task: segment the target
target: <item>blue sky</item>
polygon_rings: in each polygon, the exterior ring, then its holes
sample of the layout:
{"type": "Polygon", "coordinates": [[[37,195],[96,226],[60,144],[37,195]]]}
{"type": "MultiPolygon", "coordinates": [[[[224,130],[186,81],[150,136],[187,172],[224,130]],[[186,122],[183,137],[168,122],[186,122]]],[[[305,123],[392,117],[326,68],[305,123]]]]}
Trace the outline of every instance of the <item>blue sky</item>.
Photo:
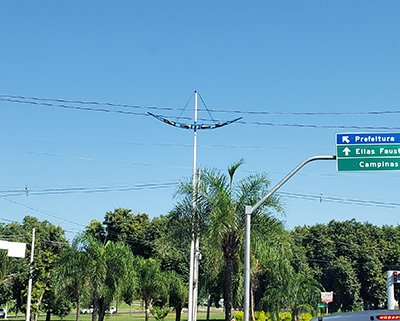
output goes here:
{"type": "MultiPolygon", "coordinates": [[[[134,213],[145,212],[152,217],[167,213],[174,207],[174,187],[151,189],[148,184],[174,183],[192,174],[193,136],[191,132],[168,126],[146,115],[147,110],[174,119],[182,113],[183,119],[193,116],[193,92],[198,89],[214,119],[223,121],[242,116],[243,121],[217,130],[198,132],[198,166],[224,170],[235,161],[245,158],[238,177],[263,172],[267,173],[273,185],[304,159],[314,155],[335,155],[335,133],[352,132],[400,132],[399,113],[363,115],[367,111],[400,111],[400,35],[400,3],[396,1],[218,1],[190,2],[186,1],[3,1],[0,9],[1,67],[0,82],[1,156],[0,205],[2,222],[21,219],[28,214],[63,226],[71,237],[92,219],[103,219],[105,212],[120,207],[131,208],[134,213]],[[53,106],[36,105],[6,95],[70,100],[104,102],[140,106],[134,109],[111,106],[52,102],[53,106]],[[72,106],[121,110],[138,113],[134,115],[61,108],[60,104],[72,106]],[[36,195],[38,191],[85,188],[87,192],[36,195]],[[4,191],[25,190],[25,185],[30,193],[8,193],[4,191]],[[93,193],[101,186],[111,190],[104,193],[93,193]],[[248,112],[271,112],[263,115],[248,112]]],[[[323,161],[308,165],[281,189],[287,227],[355,218],[375,224],[399,224],[398,172],[374,173],[337,173],[335,161],[323,161]]],[[[200,102],[199,118],[211,118],[200,102]]]]}

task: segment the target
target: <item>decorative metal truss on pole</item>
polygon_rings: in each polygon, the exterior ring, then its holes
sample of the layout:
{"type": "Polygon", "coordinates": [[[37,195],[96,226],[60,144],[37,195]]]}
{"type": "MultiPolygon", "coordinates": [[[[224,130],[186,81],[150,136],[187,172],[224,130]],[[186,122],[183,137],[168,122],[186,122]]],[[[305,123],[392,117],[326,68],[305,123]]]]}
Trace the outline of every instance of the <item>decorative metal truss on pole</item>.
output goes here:
{"type": "Polygon", "coordinates": [[[240,120],[242,117],[233,120],[222,122],[215,122],[210,124],[202,123],[198,123],[198,92],[194,91],[194,123],[185,123],[171,120],[159,115],[148,112],[148,114],[161,121],[169,125],[179,128],[193,130],[193,161],[192,186],[193,190],[192,203],[192,236],[190,248],[190,268],[189,285],[188,308],[188,321],[197,321],[197,306],[198,284],[198,279],[199,263],[201,256],[199,245],[199,237],[197,213],[197,182],[196,178],[197,166],[197,130],[213,129],[220,128],[240,120]]]}

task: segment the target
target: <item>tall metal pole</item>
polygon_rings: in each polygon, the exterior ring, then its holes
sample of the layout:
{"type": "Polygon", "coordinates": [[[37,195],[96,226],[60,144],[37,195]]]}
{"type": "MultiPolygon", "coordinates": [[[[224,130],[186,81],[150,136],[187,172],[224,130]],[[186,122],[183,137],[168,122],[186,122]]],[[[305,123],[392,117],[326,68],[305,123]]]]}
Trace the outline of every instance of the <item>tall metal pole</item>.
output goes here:
{"type": "Polygon", "coordinates": [[[394,271],[388,271],[386,272],[387,286],[387,306],[389,310],[393,310],[397,307],[395,307],[396,303],[394,292],[393,272],[394,271]]]}
{"type": "Polygon", "coordinates": [[[198,250],[197,230],[196,207],[196,182],[197,160],[197,126],[196,128],[197,121],[198,105],[197,103],[198,95],[196,90],[194,93],[194,125],[193,134],[194,132],[193,141],[193,164],[192,187],[192,230],[192,237],[190,251],[190,268],[189,285],[188,308],[188,321],[195,321],[195,319],[197,304],[196,299],[197,295],[197,286],[196,267],[197,263],[196,254],[198,250]]]}
{"type": "Polygon", "coordinates": [[[27,298],[26,317],[26,321],[30,321],[31,300],[32,290],[32,284],[33,264],[34,257],[35,239],[35,228],[33,228],[32,233],[31,253],[30,259],[29,270],[29,274],[28,289],[27,298]]]}
{"type": "Polygon", "coordinates": [[[245,209],[246,220],[245,221],[246,226],[245,229],[245,265],[244,304],[244,321],[249,321],[250,303],[250,236],[251,215],[262,205],[281,187],[296,173],[303,167],[310,162],[318,160],[335,160],[337,156],[314,156],[305,160],[297,166],[288,174],[271,189],[264,197],[253,206],[246,206],[245,209]]]}
{"type": "Polygon", "coordinates": [[[199,261],[201,256],[199,249],[199,238],[197,214],[196,182],[197,142],[197,129],[213,129],[220,128],[238,121],[243,117],[240,117],[229,121],[221,122],[214,122],[214,124],[198,124],[197,114],[198,110],[197,106],[198,96],[198,92],[194,91],[194,124],[183,123],[165,118],[165,117],[148,112],[148,114],[165,123],[172,126],[184,129],[193,129],[194,135],[193,148],[194,146],[193,157],[193,175],[192,179],[193,189],[192,210],[193,208],[192,221],[192,236],[190,248],[190,266],[189,285],[188,308],[188,321],[196,321],[197,313],[197,304],[198,282],[199,261]]]}
{"type": "Polygon", "coordinates": [[[199,238],[200,240],[199,231],[199,225],[198,208],[197,210],[199,197],[200,179],[200,168],[197,173],[197,181],[195,193],[195,197],[196,199],[194,215],[195,215],[195,242],[194,265],[194,278],[193,301],[193,320],[196,321],[197,319],[197,304],[198,300],[199,274],[199,267],[201,256],[199,245],[199,238]]]}

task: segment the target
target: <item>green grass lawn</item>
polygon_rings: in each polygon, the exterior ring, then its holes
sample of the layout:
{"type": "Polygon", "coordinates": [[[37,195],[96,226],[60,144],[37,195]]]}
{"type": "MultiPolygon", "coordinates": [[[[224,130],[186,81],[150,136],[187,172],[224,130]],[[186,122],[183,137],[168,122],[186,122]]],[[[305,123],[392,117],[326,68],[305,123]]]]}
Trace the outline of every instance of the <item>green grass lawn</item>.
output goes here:
{"type": "MultiPolygon", "coordinates": [[[[106,315],[105,321],[144,321],[144,312],[140,312],[132,310],[132,314],[125,310],[124,313],[116,313],[112,315],[106,315]]],[[[210,321],[217,321],[224,320],[224,313],[221,311],[212,311],[210,315],[210,321]]],[[[58,321],[75,321],[75,315],[76,314],[72,313],[62,319],[56,316],[52,316],[51,320],[58,321]]],[[[206,312],[199,312],[197,320],[206,320],[206,312]]],[[[91,321],[91,315],[86,314],[81,316],[81,321],[91,321]]],[[[168,321],[175,321],[175,313],[170,313],[165,320],[168,321]]],[[[23,321],[25,317],[14,318],[11,314],[9,318],[12,321],[23,321]]],[[[187,313],[183,311],[181,321],[187,321],[187,313]]],[[[41,315],[39,318],[39,321],[45,320],[45,315],[41,315]]],[[[156,321],[150,314],[150,321],[156,321]]]]}

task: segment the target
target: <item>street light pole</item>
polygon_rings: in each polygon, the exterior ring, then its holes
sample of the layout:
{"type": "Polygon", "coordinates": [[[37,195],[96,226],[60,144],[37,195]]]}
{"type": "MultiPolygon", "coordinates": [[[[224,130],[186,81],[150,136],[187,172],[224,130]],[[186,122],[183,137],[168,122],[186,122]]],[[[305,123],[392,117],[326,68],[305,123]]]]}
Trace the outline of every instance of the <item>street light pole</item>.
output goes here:
{"type": "Polygon", "coordinates": [[[309,158],[305,160],[297,166],[288,174],[271,189],[266,195],[253,206],[245,206],[245,213],[246,217],[245,222],[245,263],[244,300],[244,321],[249,321],[250,303],[250,244],[251,222],[251,215],[262,205],[281,187],[295,174],[303,167],[307,164],[313,161],[320,160],[335,160],[336,156],[327,156],[314,156],[309,158]]]}
{"type": "Polygon", "coordinates": [[[35,228],[33,228],[32,231],[32,235],[31,252],[29,268],[29,274],[28,287],[27,298],[26,317],[26,321],[30,321],[31,309],[31,304],[32,288],[32,284],[33,264],[34,259],[35,239],[35,228]]]}
{"type": "Polygon", "coordinates": [[[196,209],[197,205],[196,194],[196,181],[197,159],[197,130],[196,126],[197,122],[197,113],[198,109],[197,102],[197,90],[194,93],[194,119],[193,140],[193,162],[192,185],[192,236],[190,250],[190,270],[189,283],[188,306],[188,321],[192,321],[196,320],[197,294],[197,271],[196,266],[198,266],[197,257],[197,253],[199,250],[199,245],[197,231],[197,226],[196,209]]]}
{"type": "Polygon", "coordinates": [[[241,119],[242,117],[233,120],[222,122],[215,122],[212,124],[198,124],[198,92],[194,91],[194,121],[192,124],[182,123],[165,118],[165,117],[148,112],[148,114],[169,125],[184,129],[192,129],[194,134],[193,143],[193,165],[192,188],[193,188],[192,195],[192,232],[191,230],[192,237],[190,247],[190,267],[189,284],[188,307],[188,321],[196,321],[197,317],[197,305],[198,283],[199,260],[201,255],[199,249],[199,243],[197,209],[197,200],[198,200],[196,188],[197,182],[196,178],[197,164],[197,130],[203,129],[216,129],[228,125],[241,119]]]}

